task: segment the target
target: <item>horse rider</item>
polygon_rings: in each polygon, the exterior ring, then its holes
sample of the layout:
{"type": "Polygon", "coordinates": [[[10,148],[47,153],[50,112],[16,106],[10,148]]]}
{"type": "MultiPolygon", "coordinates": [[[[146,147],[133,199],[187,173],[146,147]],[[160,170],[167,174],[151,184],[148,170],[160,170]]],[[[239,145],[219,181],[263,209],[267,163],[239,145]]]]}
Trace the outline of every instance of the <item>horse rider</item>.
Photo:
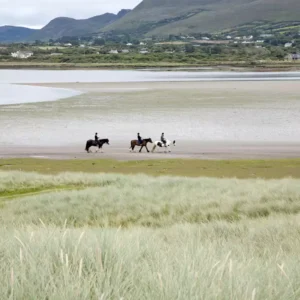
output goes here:
{"type": "Polygon", "coordinates": [[[141,136],[140,137],[140,133],[138,133],[137,136],[139,145],[141,145],[143,142],[143,140],[141,136]]]}
{"type": "Polygon", "coordinates": [[[166,148],[166,142],[167,142],[164,136],[164,133],[162,133],[161,136],[161,141],[164,145],[166,148]]]}
{"type": "Polygon", "coordinates": [[[98,133],[95,133],[95,140],[97,144],[99,139],[98,137],[98,133]]]}

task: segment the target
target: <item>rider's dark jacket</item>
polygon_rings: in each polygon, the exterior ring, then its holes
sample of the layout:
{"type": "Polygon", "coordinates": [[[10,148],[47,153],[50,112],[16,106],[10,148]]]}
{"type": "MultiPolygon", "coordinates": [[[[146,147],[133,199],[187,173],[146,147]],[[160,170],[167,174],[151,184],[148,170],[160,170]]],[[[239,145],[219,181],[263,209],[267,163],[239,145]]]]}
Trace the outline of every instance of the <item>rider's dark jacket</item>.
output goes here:
{"type": "Polygon", "coordinates": [[[142,138],[140,135],[137,136],[139,144],[142,144],[143,139],[142,138]]]}

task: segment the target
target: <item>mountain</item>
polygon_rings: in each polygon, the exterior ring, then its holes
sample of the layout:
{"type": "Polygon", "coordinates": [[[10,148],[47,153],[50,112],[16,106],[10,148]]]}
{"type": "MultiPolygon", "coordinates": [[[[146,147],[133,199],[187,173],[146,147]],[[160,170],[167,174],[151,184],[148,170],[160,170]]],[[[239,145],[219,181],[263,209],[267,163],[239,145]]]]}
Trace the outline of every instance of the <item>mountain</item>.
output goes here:
{"type": "Polygon", "coordinates": [[[21,42],[27,39],[28,37],[36,32],[36,30],[23,27],[7,26],[1,26],[0,29],[0,43],[1,43],[21,42]]]}
{"type": "Polygon", "coordinates": [[[105,27],[104,31],[152,35],[184,34],[205,32],[212,33],[259,21],[274,23],[293,21],[300,21],[300,0],[201,0],[145,0],[123,18],[105,27]]]}
{"type": "Polygon", "coordinates": [[[107,25],[112,23],[124,17],[131,10],[127,10],[123,9],[117,14],[108,13],[87,19],[83,19],[79,20],[74,19],[65,17],[60,17],[56,18],[51,21],[44,27],[33,34],[28,39],[32,41],[37,40],[43,40],[56,39],[60,38],[64,36],[82,36],[93,33],[98,32],[107,25]]]}

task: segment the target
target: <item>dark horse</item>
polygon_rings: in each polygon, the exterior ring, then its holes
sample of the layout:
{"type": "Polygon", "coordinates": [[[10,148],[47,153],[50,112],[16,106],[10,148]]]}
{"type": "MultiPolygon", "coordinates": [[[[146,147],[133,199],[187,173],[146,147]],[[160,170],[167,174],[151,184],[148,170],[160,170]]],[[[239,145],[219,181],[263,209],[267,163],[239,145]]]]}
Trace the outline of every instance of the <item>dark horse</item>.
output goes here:
{"type": "Polygon", "coordinates": [[[142,143],[143,144],[139,144],[139,141],[137,140],[132,140],[131,143],[130,149],[133,151],[135,147],[135,146],[139,146],[142,148],[138,151],[141,152],[144,147],[146,147],[148,153],[149,151],[147,147],[148,142],[149,143],[153,143],[151,138],[147,138],[149,139],[144,139],[142,143]]]}
{"type": "Polygon", "coordinates": [[[94,140],[89,140],[86,142],[86,146],[85,150],[89,153],[90,153],[89,148],[90,150],[90,147],[94,146],[100,148],[98,149],[102,149],[103,145],[105,144],[109,145],[109,139],[100,139],[102,140],[98,140],[98,142],[94,140]]]}

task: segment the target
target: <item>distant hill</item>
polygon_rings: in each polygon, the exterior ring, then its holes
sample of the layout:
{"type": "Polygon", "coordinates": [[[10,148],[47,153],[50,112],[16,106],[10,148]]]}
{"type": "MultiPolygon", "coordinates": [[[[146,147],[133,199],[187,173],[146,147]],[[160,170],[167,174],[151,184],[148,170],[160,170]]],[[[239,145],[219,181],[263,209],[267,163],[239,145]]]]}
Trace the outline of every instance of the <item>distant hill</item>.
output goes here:
{"type": "Polygon", "coordinates": [[[0,29],[0,43],[1,43],[21,42],[27,39],[28,37],[36,32],[36,30],[22,27],[8,26],[1,26],[0,29]]]}
{"type": "Polygon", "coordinates": [[[300,0],[200,0],[144,0],[141,4],[123,18],[105,27],[105,31],[133,33],[137,34],[156,35],[183,34],[206,32],[211,33],[258,21],[264,21],[273,23],[289,21],[300,21],[300,0]]]}
{"type": "Polygon", "coordinates": [[[30,40],[43,40],[56,39],[60,38],[64,36],[81,36],[98,32],[105,26],[114,22],[120,19],[126,15],[131,10],[121,10],[118,14],[114,14],[108,13],[87,19],[78,20],[70,18],[62,17],[56,18],[48,23],[46,26],[36,32],[32,35],[27,38],[30,40]]]}

